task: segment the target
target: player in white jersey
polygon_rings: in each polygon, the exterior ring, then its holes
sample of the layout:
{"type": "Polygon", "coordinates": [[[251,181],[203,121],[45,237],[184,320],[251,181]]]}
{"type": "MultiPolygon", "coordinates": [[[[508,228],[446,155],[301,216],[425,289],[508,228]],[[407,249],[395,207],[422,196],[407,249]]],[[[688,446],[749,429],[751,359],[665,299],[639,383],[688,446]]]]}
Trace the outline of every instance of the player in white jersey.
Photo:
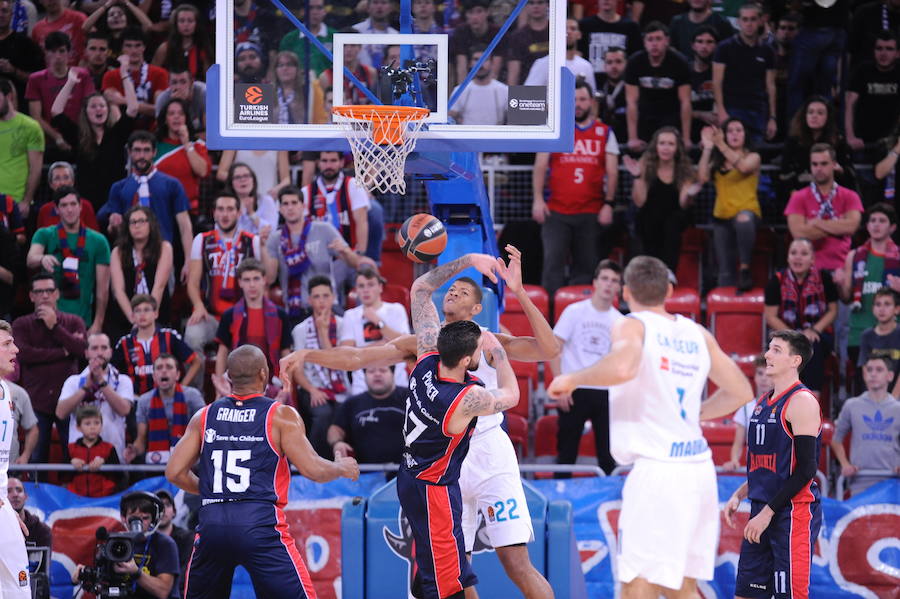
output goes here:
{"type": "Polygon", "coordinates": [[[0,320],[0,540],[0,598],[4,599],[31,598],[30,579],[25,541],[27,530],[7,499],[8,468],[12,436],[16,434],[16,424],[12,416],[12,395],[5,378],[13,373],[15,369],[14,360],[19,350],[14,343],[11,326],[6,320],[0,320]]]}
{"type": "Polygon", "coordinates": [[[633,312],[613,326],[611,352],[591,367],[556,377],[547,390],[553,399],[581,386],[610,386],[611,453],[619,464],[634,464],[623,488],[619,526],[616,571],[624,599],[656,599],[661,592],[667,597],[698,598],[696,579],[711,580],[714,572],[719,523],[716,475],[709,450],[700,427],[702,393],[708,376],[720,389],[709,401],[734,409],[753,397],[748,380],[705,329],[687,318],[666,313],[664,303],[672,291],[666,266],[656,258],[641,256],[633,258],[625,270],[624,296],[633,312]]]}
{"type": "MultiPolygon", "coordinates": [[[[473,550],[480,514],[485,523],[485,533],[509,577],[527,599],[553,597],[553,592],[549,584],[531,563],[526,544],[534,539],[533,529],[519,472],[516,454],[508,435],[502,430],[503,414],[479,416],[460,475],[460,488],[463,501],[463,529],[467,553],[473,550]],[[512,506],[514,518],[496,518],[501,501],[507,516],[512,506]]],[[[535,337],[517,337],[496,334],[511,360],[526,361],[550,360],[559,353],[560,347],[549,325],[523,289],[521,281],[521,252],[508,244],[510,263],[501,273],[507,285],[507,292],[515,294],[525,311],[535,337]]],[[[360,348],[343,347],[330,350],[300,350],[281,360],[281,376],[307,361],[335,369],[353,370],[373,365],[391,364],[415,356],[416,346],[415,336],[408,335],[397,338],[385,345],[360,348]]],[[[442,302],[445,323],[473,319],[481,310],[481,291],[476,282],[465,276],[453,281],[442,302]]],[[[488,356],[483,356],[479,367],[473,374],[483,381],[486,389],[497,389],[496,373],[488,363],[488,356]]],[[[478,597],[473,586],[466,589],[466,599],[478,597]]]]}

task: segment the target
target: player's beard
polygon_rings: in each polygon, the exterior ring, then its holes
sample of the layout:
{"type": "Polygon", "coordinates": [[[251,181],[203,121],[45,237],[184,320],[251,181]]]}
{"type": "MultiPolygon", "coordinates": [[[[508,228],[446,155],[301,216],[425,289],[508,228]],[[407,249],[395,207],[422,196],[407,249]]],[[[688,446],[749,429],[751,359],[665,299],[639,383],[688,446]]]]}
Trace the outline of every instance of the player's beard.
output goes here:
{"type": "Polygon", "coordinates": [[[581,110],[576,107],[575,112],[575,120],[580,123],[588,119],[590,113],[589,110],[581,110]]]}

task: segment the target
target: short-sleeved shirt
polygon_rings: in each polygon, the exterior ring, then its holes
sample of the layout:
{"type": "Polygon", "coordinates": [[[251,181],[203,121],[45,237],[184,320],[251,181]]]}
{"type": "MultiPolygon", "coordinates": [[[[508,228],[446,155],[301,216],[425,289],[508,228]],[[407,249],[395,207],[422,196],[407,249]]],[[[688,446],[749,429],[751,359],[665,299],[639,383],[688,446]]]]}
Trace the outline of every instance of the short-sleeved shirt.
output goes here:
{"type": "MultiPolygon", "coordinates": [[[[14,422],[24,430],[29,430],[37,424],[37,420],[27,391],[22,387],[11,382],[7,382],[10,392],[12,403],[12,417],[14,422]]],[[[19,439],[17,434],[11,435],[11,442],[9,458],[9,462],[13,463],[20,455],[19,439]]]]}
{"type": "MultiPolygon", "coordinates": [[[[180,571],[178,548],[174,540],[168,535],[157,532],[151,535],[145,544],[140,544],[135,547],[135,560],[139,568],[148,570],[150,575],[157,577],[161,574],[169,574],[177,579],[180,571]]],[[[139,599],[151,599],[155,596],[142,588],[138,585],[132,596],[139,599]]],[[[169,594],[170,599],[179,596],[177,586],[177,580],[169,594]]],[[[127,579],[126,583],[134,582],[127,579]]]]}
{"type": "Polygon", "coordinates": [[[45,147],[44,135],[40,125],[33,118],[18,112],[8,121],[0,120],[0,192],[11,196],[17,201],[21,201],[24,196],[29,173],[28,152],[33,151],[43,152],[45,147]]]}
{"type": "MultiPolygon", "coordinates": [[[[67,299],[61,296],[57,305],[59,310],[80,316],[88,328],[92,325],[94,314],[94,302],[96,290],[96,266],[101,265],[109,266],[110,261],[110,247],[105,237],[92,229],[85,229],[85,237],[84,258],[78,261],[78,274],[80,286],[80,294],[78,298],[67,299]]],[[[60,263],[53,272],[57,287],[61,287],[63,275],[62,266],[64,259],[58,236],[58,225],[40,229],[35,232],[32,243],[43,245],[45,254],[55,256],[60,263]]],[[[77,248],[78,234],[67,234],[67,243],[69,248],[77,248]]]]}
{"type": "MultiPolygon", "coordinates": [[[[105,398],[103,390],[98,389],[93,396],[85,397],[80,405],[90,404],[99,407],[102,417],[101,437],[115,447],[118,455],[123,456],[125,447],[126,417],[118,414],[105,398]]],[[[135,400],[132,381],[128,376],[119,373],[113,366],[109,366],[107,381],[109,386],[124,399],[133,403],[135,400]]],[[[86,382],[90,376],[89,368],[85,368],[81,373],[68,377],[63,385],[59,398],[61,400],[69,397],[76,393],[86,382]]],[[[76,410],[70,415],[69,432],[69,443],[73,443],[83,437],[76,424],[76,410]]]]}
{"type": "MultiPolygon", "coordinates": [[[[148,180],[148,185],[150,193],[150,205],[157,217],[162,235],[165,240],[173,243],[177,227],[175,216],[180,213],[189,211],[189,201],[182,185],[179,180],[155,170],[148,180]]],[[[97,215],[101,219],[113,213],[123,214],[134,205],[138,203],[138,196],[139,182],[136,176],[131,175],[114,183],[110,189],[108,202],[100,209],[97,215]]]]}
{"type": "Polygon", "coordinates": [[[525,26],[511,34],[507,55],[507,61],[514,60],[522,62],[519,77],[520,84],[527,76],[535,60],[549,53],[549,27],[536,31],[529,26],[525,26]]]}
{"type": "MultiPolygon", "coordinates": [[[[335,380],[341,382],[349,392],[350,387],[346,371],[332,370],[307,361],[304,365],[304,374],[312,385],[319,388],[331,388],[335,380]]],[[[310,316],[293,328],[292,335],[293,349],[320,349],[313,316],[310,316]]],[[[335,316],[336,330],[336,338],[340,340],[343,336],[343,320],[341,316],[335,316]]],[[[335,400],[342,403],[349,395],[345,393],[335,393],[335,400]]]]}
{"type": "Polygon", "coordinates": [[[894,377],[888,389],[892,389],[897,380],[898,373],[900,373],[900,327],[895,327],[893,331],[885,335],[878,334],[874,328],[865,329],[859,336],[859,354],[857,366],[863,367],[870,357],[887,357],[894,363],[894,377]]]}
{"type": "MultiPolygon", "coordinates": [[[[338,342],[353,341],[356,347],[363,347],[384,340],[381,329],[377,323],[372,323],[364,318],[364,306],[357,306],[345,311],[343,318],[343,328],[338,342]]],[[[385,325],[402,334],[410,334],[409,318],[403,305],[398,303],[383,302],[381,307],[375,312],[385,325]]],[[[365,377],[363,370],[353,371],[353,379],[351,393],[355,394],[364,393],[366,389],[365,377]]],[[[401,362],[395,365],[394,380],[397,387],[406,387],[408,380],[405,363],[401,362]]]]}
{"type": "MultiPolygon", "coordinates": [[[[269,341],[266,336],[264,313],[265,308],[254,309],[247,307],[246,344],[256,345],[262,351],[269,361],[269,368],[273,375],[277,375],[277,367],[280,356],[271,356],[269,341]]],[[[234,338],[232,334],[232,327],[234,320],[235,308],[230,308],[223,313],[216,332],[216,342],[231,350],[237,347],[239,340],[234,338]]],[[[281,327],[279,350],[290,350],[292,341],[288,318],[285,312],[281,307],[277,307],[277,312],[281,327]]]]}
{"type": "Polygon", "coordinates": [[[678,94],[678,88],[683,85],[690,85],[691,79],[689,66],[683,57],[675,51],[668,50],[659,66],[652,66],[646,51],[640,51],[628,60],[624,77],[626,84],[637,86],[639,90],[638,110],[640,115],[652,115],[658,118],[678,113],[680,109],[678,94]]]}
{"type": "Polygon", "coordinates": [[[897,118],[900,113],[900,63],[895,63],[893,67],[887,71],[880,71],[872,61],[862,64],[854,70],[850,79],[848,90],[857,93],[859,96],[854,108],[854,134],[868,143],[876,141],[886,135],[885,124],[897,122],[897,118]]]}
{"type": "MultiPolygon", "coordinates": [[[[820,269],[833,270],[843,267],[848,253],[851,247],[851,235],[838,236],[828,235],[813,242],[815,253],[815,266],[820,269]]],[[[817,218],[819,213],[819,204],[812,192],[809,185],[792,193],[789,201],[784,211],[784,215],[799,214],[808,219],[817,218]]],[[[861,213],[865,210],[857,193],[840,185],[832,203],[835,218],[840,218],[849,212],[854,210],[861,213]]]]}
{"type": "Polygon", "coordinates": [[[747,44],[736,34],[717,46],[713,62],[726,65],[722,87],[725,107],[746,110],[766,111],[767,105],[766,72],[775,69],[775,55],[771,46],[760,42],[752,46],[747,44]]]}
{"type": "MultiPolygon", "coordinates": [[[[306,242],[306,250],[311,262],[309,267],[301,278],[302,290],[301,297],[303,306],[309,306],[307,284],[310,278],[317,275],[325,275],[334,280],[333,265],[336,255],[327,246],[335,239],[343,239],[340,233],[329,223],[320,221],[315,221],[311,223],[306,242]]],[[[288,289],[288,274],[281,249],[281,228],[272,232],[267,240],[266,247],[270,256],[276,258],[279,263],[279,280],[282,290],[288,289]]],[[[299,243],[300,234],[292,236],[292,244],[299,243]]]]}
{"type": "MultiPolygon", "coordinates": [[[[169,75],[167,69],[154,65],[147,65],[146,75],[142,79],[142,69],[134,70],[130,72],[139,101],[154,104],[156,93],[165,90],[169,87],[169,75]]],[[[124,88],[120,68],[107,71],[102,77],[102,90],[112,89],[124,94],[124,88]]]]}
{"type": "Polygon", "coordinates": [[[703,22],[695,23],[685,14],[676,15],[672,20],[670,26],[670,36],[672,46],[688,58],[693,56],[692,44],[695,33],[700,27],[707,26],[711,27],[716,31],[715,36],[720,43],[734,34],[734,29],[727,18],[716,12],[712,12],[703,22]]]}
{"type": "MultiPolygon", "coordinates": [[[[46,68],[31,74],[28,79],[25,95],[27,101],[41,101],[41,118],[49,122],[51,118],[51,106],[68,79],[68,73],[59,79],[46,68]]],[[[86,69],[79,67],[70,67],[76,69],[80,76],[80,80],[73,89],[63,111],[70,120],[78,122],[83,100],[96,91],[93,81],[86,69]]]]}
{"type": "MultiPolygon", "coordinates": [[[[481,45],[488,46],[499,31],[499,27],[490,24],[484,35],[478,36],[467,24],[461,24],[455,28],[449,36],[449,53],[451,58],[460,55],[464,55],[468,56],[471,48],[481,45]]],[[[507,42],[508,36],[504,36],[497,45],[492,53],[492,57],[497,56],[502,57],[506,55],[507,49],[507,42]]]]}
{"type": "MultiPolygon", "coordinates": [[[[578,49],[583,57],[591,63],[594,73],[598,75],[605,73],[604,55],[609,48],[614,47],[624,48],[627,57],[641,50],[641,35],[639,26],[631,20],[620,19],[613,23],[602,20],[597,15],[583,18],[579,23],[581,38],[578,43],[578,49]]],[[[595,81],[599,87],[600,78],[595,78],[595,81]]]]}
{"type": "MultiPolygon", "coordinates": [[[[317,76],[332,66],[323,53],[318,50],[313,44],[306,41],[297,30],[292,30],[282,38],[279,47],[279,51],[289,51],[297,55],[301,68],[305,63],[306,48],[310,48],[310,68],[315,72],[317,76]]],[[[318,31],[314,33],[316,39],[331,52],[333,47],[333,37],[335,30],[322,23],[318,31]]]]}
{"type": "MultiPolygon", "coordinates": [[[[473,81],[465,87],[454,105],[453,112],[460,112],[459,121],[466,125],[503,125],[506,121],[508,94],[508,85],[493,79],[486,85],[482,85],[473,81]]],[[[451,93],[456,93],[460,86],[456,86],[451,93]]]]}
{"type": "Polygon", "coordinates": [[[376,399],[366,392],[352,396],[337,407],[333,423],[346,432],[345,441],[352,447],[359,463],[399,463],[404,447],[403,431],[405,416],[405,407],[408,390],[404,387],[396,387],[392,394],[383,399],[376,399]]]}
{"type": "Polygon", "coordinates": [[[615,323],[625,317],[613,306],[602,312],[594,308],[590,298],[569,305],[563,311],[553,330],[553,334],[564,341],[561,356],[561,374],[573,372],[594,364],[610,351],[612,329],[615,323]]]}
{"type": "Polygon", "coordinates": [[[51,32],[59,31],[68,35],[72,43],[69,59],[69,64],[74,66],[80,62],[85,46],[83,26],[87,18],[85,14],[77,10],[65,8],[59,18],[51,22],[46,17],[38,21],[32,30],[32,38],[42,49],[46,38],[51,32]]]}
{"type": "MultiPolygon", "coordinates": [[[[199,81],[194,81],[192,87],[192,92],[189,109],[193,127],[195,131],[205,131],[206,101],[206,96],[207,92],[205,82],[199,81]]],[[[171,98],[171,89],[166,89],[156,98],[155,108],[157,115],[171,98]]],[[[269,189],[267,188],[261,186],[261,189],[269,189]]]]}
{"type": "MultiPolygon", "coordinates": [[[[200,391],[192,387],[186,386],[182,388],[187,409],[188,420],[198,411],[203,408],[206,404],[200,391]]],[[[152,396],[155,390],[152,390],[138,397],[136,407],[136,422],[139,424],[147,424],[149,421],[149,414],[152,396]]],[[[167,420],[171,423],[173,416],[174,397],[170,398],[162,397],[163,405],[167,420]]]]}
{"type": "Polygon", "coordinates": [[[179,333],[173,329],[157,327],[156,331],[150,339],[144,340],[138,340],[136,330],[119,338],[113,351],[111,362],[116,368],[132,377],[135,389],[139,393],[143,393],[153,388],[153,364],[156,358],[163,352],[173,355],[183,366],[192,362],[196,357],[193,350],[186,344],[179,333]]]}

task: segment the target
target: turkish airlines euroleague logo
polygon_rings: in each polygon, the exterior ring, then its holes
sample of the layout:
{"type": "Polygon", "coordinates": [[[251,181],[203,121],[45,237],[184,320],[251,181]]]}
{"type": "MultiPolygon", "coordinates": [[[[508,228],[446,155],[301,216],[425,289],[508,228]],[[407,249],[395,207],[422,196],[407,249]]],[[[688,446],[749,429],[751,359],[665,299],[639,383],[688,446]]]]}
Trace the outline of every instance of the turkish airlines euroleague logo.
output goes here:
{"type": "Polygon", "coordinates": [[[245,92],[244,97],[246,101],[250,104],[255,105],[259,104],[263,98],[263,94],[261,89],[257,86],[250,86],[245,92]]]}

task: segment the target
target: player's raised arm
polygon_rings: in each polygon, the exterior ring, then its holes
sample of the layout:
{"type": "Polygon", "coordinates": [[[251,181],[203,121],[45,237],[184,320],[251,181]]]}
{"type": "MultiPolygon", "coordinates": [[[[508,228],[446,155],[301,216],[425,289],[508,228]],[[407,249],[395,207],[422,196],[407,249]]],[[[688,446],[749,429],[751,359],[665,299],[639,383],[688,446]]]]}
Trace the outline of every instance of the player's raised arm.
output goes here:
{"type": "Polygon", "coordinates": [[[518,337],[509,335],[497,334],[497,338],[508,353],[510,359],[524,361],[548,361],[558,356],[562,348],[560,341],[554,334],[552,328],[528,295],[523,286],[521,276],[521,252],[511,244],[504,247],[509,255],[509,263],[501,273],[506,284],[506,292],[514,294],[522,307],[534,335],[518,337]]]}
{"type": "Polygon", "coordinates": [[[297,369],[302,369],[304,363],[308,362],[336,370],[354,371],[374,366],[386,366],[395,364],[411,357],[415,360],[416,344],[416,338],[412,335],[403,335],[384,345],[359,347],[349,346],[341,346],[325,350],[300,349],[291,353],[280,360],[280,377],[287,387],[293,385],[293,376],[297,369]]]}
{"type": "Polygon", "coordinates": [[[202,430],[200,432],[200,421],[208,408],[203,408],[193,415],[184,434],[172,451],[165,469],[165,476],[173,484],[187,492],[196,495],[200,493],[199,486],[199,478],[191,470],[198,460],[200,455],[202,430]]]}
{"type": "Polygon", "coordinates": [[[706,329],[702,329],[710,357],[710,364],[709,379],[719,388],[712,396],[701,404],[700,416],[701,420],[719,418],[733,414],[736,410],[753,399],[753,391],[748,379],[733,360],[724,353],[713,336],[706,329]]]}
{"type": "Polygon", "coordinates": [[[453,412],[446,429],[452,434],[458,434],[465,430],[472,418],[483,415],[488,415],[504,411],[517,405],[519,400],[519,391],[517,382],[506,352],[499,342],[494,334],[489,331],[483,331],[482,336],[483,342],[482,351],[491,356],[497,375],[498,389],[488,390],[478,386],[470,387],[462,398],[459,406],[453,412]]]}
{"type": "Polygon", "coordinates": [[[584,386],[605,387],[624,383],[634,378],[639,370],[643,346],[644,326],[642,322],[634,318],[624,318],[615,323],[612,330],[610,352],[595,364],[581,370],[556,376],[548,389],[549,397],[557,399],[570,394],[577,388],[584,386]]]}
{"type": "Polygon", "coordinates": [[[441,265],[417,278],[411,288],[411,317],[417,341],[417,356],[435,350],[437,345],[437,339],[440,328],[440,322],[437,310],[432,300],[432,294],[436,290],[454,275],[467,267],[473,267],[493,281],[497,281],[495,271],[502,272],[495,258],[484,254],[470,253],[448,263],[441,265]]]}
{"type": "Polygon", "coordinates": [[[292,407],[282,405],[277,408],[274,420],[274,427],[277,437],[277,442],[281,450],[288,459],[300,472],[304,476],[316,482],[328,482],[340,477],[356,480],[359,475],[359,467],[355,459],[351,457],[338,457],[333,462],[320,457],[312,447],[307,437],[304,424],[298,413],[292,407]]]}

